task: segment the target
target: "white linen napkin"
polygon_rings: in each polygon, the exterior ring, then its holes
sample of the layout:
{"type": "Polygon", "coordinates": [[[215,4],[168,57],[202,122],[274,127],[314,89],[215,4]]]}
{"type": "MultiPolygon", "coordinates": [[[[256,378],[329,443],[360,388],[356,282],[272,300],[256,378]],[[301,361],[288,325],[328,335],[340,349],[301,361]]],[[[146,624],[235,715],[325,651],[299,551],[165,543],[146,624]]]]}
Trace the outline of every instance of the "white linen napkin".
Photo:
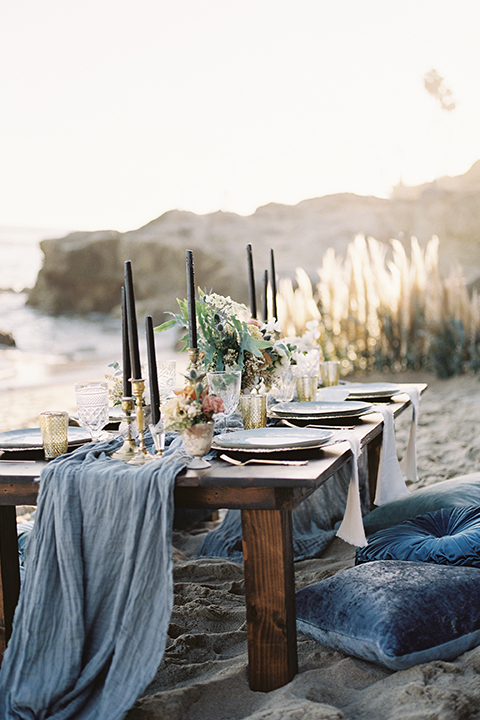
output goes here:
{"type": "Polygon", "coordinates": [[[329,387],[321,387],[317,393],[317,400],[325,402],[343,402],[347,398],[350,393],[350,391],[342,386],[333,386],[329,387]]]}
{"type": "Polygon", "coordinates": [[[336,439],[341,439],[349,442],[352,453],[352,473],[349,486],[345,511],[343,519],[336,533],[336,535],[348,543],[358,547],[363,547],[367,545],[367,541],[363,524],[360,497],[358,466],[358,459],[360,451],[360,441],[354,437],[353,433],[342,432],[341,434],[336,434],[336,439]]]}
{"type": "Polygon", "coordinates": [[[392,406],[387,405],[383,406],[377,406],[378,411],[382,413],[384,420],[383,435],[378,474],[376,492],[374,502],[375,505],[381,505],[406,495],[409,493],[405,483],[397,456],[394,425],[393,410],[392,406]]]}
{"type": "Polygon", "coordinates": [[[408,480],[414,482],[418,481],[416,461],[416,431],[419,412],[420,394],[418,387],[408,386],[404,391],[410,398],[412,405],[412,418],[408,442],[405,454],[400,463],[397,459],[393,413],[393,406],[377,406],[378,411],[382,413],[384,417],[383,437],[376,493],[374,501],[374,505],[381,505],[409,494],[402,473],[404,472],[408,480]]]}
{"type": "Polygon", "coordinates": [[[410,386],[404,391],[409,395],[412,405],[412,419],[407,447],[404,456],[400,462],[400,466],[409,481],[413,482],[418,482],[416,458],[416,432],[419,413],[420,395],[419,387],[414,386],[410,386]]]}

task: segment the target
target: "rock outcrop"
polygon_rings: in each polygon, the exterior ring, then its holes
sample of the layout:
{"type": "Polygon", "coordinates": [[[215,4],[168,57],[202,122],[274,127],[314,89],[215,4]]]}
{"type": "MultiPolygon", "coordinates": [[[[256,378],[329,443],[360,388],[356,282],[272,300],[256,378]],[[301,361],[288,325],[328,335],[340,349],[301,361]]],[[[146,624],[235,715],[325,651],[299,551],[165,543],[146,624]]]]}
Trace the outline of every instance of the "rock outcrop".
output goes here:
{"type": "Polygon", "coordinates": [[[12,347],[16,347],[16,343],[14,338],[11,332],[4,331],[0,330],[0,346],[12,347]]]}
{"type": "Polygon", "coordinates": [[[338,194],[303,201],[294,206],[271,204],[261,207],[249,217],[222,212],[199,216],[189,212],[175,210],[167,212],[140,229],[124,233],[112,231],[73,233],[64,238],[45,240],[40,244],[46,257],[28,301],[30,305],[55,313],[72,312],[105,312],[118,311],[124,259],[132,261],[138,312],[152,314],[156,323],[164,320],[164,310],[177,310],[176,297],[186,297],[185,249],[194,250],[196,286],[230,296],[239,301],[248,302],[246,244],[252,244],[259,294],[262,285],[264,269],[269,268],[270,247],[274,249],[277,275],[294,277],[296,267],[303,267],[314,280],[318,279],[317,270],[328,247],[333,247],[338,254],[344,254],[349,244],[359,232],[387,243],[392,237],[408,241],[414,235],[423,246],[434,234],[440,238],[440,264],[446,272],[453,264],[461,263],[468,281],[480,276],[480,160],[464,176],[446,177],[418,187],[396,187],[390,199],[338,194]]]}

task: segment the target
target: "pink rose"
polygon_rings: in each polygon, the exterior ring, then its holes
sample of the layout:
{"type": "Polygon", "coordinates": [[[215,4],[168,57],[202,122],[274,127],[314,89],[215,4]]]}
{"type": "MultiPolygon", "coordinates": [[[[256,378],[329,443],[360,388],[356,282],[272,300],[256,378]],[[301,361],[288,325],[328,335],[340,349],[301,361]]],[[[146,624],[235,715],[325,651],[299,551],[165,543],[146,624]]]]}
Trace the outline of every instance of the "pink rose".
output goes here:
{"type": "Polygon", "coordinates": [[[206,414],[211,413],[215,414],[217,413],[221,413],[225,411],[224,404],[222,398],[214,395],[206,395],[202,401],[202,411],[206,414]]]}

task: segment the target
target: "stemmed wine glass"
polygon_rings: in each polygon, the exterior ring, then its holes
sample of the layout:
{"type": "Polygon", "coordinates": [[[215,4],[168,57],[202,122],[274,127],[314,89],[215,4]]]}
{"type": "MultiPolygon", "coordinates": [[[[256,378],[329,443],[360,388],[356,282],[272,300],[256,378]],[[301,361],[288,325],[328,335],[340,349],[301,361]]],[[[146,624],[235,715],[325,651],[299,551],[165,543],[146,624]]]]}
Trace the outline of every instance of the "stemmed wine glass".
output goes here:
{"type": "Polygon", "coordinates": [[[157,373],[160,396],[162,401],[173,395],[173,391],[175,387],[176,375],[176,360],[171,361],[161,361],[157,362],[157,373]]]}
{"type": "Polygon", "coordinates": [[[223,370],[225,371],[207,372],[207,380],[210,393],[222,398],[225,409],[224,415],[225,425],[225,431],[228,432],[228,417],[234,413],[240,401],[241,381],[242,374],[240,370],[223,370]]]}
{"type": "Polygon", "coordinates": [[[76,396],[78,417],[80,424],[88,429],[92,436],[92,442],[98,442],[102,430],[109,420],[109,410],[108,406],[109,400],[107,382],[83,382],[75,384],[75,390],[76,396]]]}

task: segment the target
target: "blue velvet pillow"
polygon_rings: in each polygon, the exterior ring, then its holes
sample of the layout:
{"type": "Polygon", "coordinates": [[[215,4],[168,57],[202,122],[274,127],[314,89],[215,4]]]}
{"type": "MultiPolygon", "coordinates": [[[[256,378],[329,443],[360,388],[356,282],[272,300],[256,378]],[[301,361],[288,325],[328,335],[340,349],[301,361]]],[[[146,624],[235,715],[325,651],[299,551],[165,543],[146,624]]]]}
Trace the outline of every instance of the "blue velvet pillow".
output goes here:
{"type": "Polygon", "coordinates": [[[480,583],[480,568],[449,566],[399,561],[377,561],[352,568],[301,590],[296,594],[297,616],[297,629],[304,634],[333,649],[398,670],[434,660],[451,660],[480,643],[480,614],[479,609],[480,583]]]}
{"type": "Polygon", "coordinates": [[[398,525],[381,530],[369,537],[367,546],[356,550],[356,564],[379,560],[407,560],[423,562],[429,562],[446,565],[463,565],[480,567],[480,506],[446,508],[405,521],[398,525]]]}
{"type": "Polygon", "coordinates": [[[437,483],[414,491],[410,495],[378,507],[373,510],[364,517],[364,525],[367,536],[383,528],[399,524],[405,520],[446,507],[480,505],[480,473],[473,473],[437,483]]]}

